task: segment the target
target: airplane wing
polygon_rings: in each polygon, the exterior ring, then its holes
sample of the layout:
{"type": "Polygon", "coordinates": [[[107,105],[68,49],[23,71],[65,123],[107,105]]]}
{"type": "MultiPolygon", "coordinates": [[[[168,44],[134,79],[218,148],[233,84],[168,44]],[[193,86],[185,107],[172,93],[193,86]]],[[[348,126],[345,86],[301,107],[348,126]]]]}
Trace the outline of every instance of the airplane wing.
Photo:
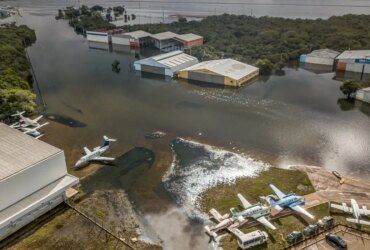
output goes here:
{"type": "Polygon", "coordinates": [[[90,154],[92,152],[86,147],[84,147],[84,151],[86,155],[90,154]]]}
{"type": "Polygon", "coordinates": [[[261,218],[257,218],[256,220],[265,226],[273,230],[274,230],[277,228],[272,224],[264,217],[259,217],[261,218]]]}
{"type": "Polygon", "coordinates": [[[303,214],[312,219],[314,219],[314,216],[305,210],[305,209],[298,205],[294,206],[290,206],[290,208],[302,214],[303,214]]]}
{"type": "Polygon", "coordinates": [[[43,136],[45,135],[43,134],[38,135],[40,136],[35,137],[35,139],[38,139],[42,137],[43,136]]]}
{"type": "Polygon", "coordinates": [[[93,160],[100,161],[114,161],[115,159],[116,158],[106,157],[99,157],[101,156],[93,158],[93,160]]]}
{"type": "Polygon", "coordinates": [[[370,210],[368,210],[364,205],[360,210],[359,208],[359,213],[362,215],[370,215],[370,210]]]}
{"type": "Polygon", "coordinates": [[[209,212],[213,217],[213,218],[219,222],[220,222],[229,217],[228,213],[227,215],[226,213],[223,217],[216,209],[212,208],[212,210],[211,208],[209,212]]]}
{"type": "Polygon", "coordinates": [[[275,186],[273,184],[269,184],[269,185],[271,188],[275,193],[278,197],[280,199],[281,199],[286,196],[286,195],[275,186]]]}
{"type": "Polygon", "coordinates": [[[244,197],[244,196],[239,193],[237,195],[242,204],[245,209],[251,206],[251,205],[244,197]]]}
{"type": "Polygon", "coordinates": [[[17,122],[13,124],[8,127],[14,128],[16,128],[20,127],[20,123],[18,122],[17,122]]]}
{"type": "Polygon", "coordinates": [[[38,117],[33,120],[35,122],[37,122],[44,116],[42,115],[38,117]]]}
{"type": "Polygon", "coordinates": [[[347,213],[351,213],[353,212],[352,208],[349,207],[345,205],[341,205],[335,204],[330,203],[330,207],[333,208],[343,211],[347,213]]]}
{"type": "Polygon", "coordinates": [[[370,222],[369,221],[361,220],[353,218],[347,218],[346,220],[350,222],[359,224],[368,225],[370,226],[370,222]]]}

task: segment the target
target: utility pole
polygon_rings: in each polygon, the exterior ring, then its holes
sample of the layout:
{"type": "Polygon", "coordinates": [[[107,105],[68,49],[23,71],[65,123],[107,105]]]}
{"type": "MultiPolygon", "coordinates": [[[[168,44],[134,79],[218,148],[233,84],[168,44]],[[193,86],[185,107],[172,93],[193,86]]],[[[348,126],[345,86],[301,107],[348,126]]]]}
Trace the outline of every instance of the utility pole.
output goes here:
{"type": "Polygon", "coordinates": [[[164,8],[162,6],[162,22],[164,23],[165,16],[164,15],[164,8]]]}

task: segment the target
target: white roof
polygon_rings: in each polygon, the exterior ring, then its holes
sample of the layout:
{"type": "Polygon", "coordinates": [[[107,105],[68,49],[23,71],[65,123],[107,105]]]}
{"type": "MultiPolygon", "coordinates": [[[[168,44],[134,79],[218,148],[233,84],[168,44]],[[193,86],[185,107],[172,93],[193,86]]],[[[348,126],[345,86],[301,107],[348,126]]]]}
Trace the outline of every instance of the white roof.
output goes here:
{"type": "Polygon", "coordinates": [[[186,42],[197,40],[202,38],[204,37],[191,33],[187,33],[189,34],[178,35],[175,37],[183,41],[187,41],[186,42]]]}
{"type": "Polygon", "coordinates": [[[180,53],[180,54],[175,55],[158,61],[158,62],[171,68],[181,65],[185,63],[197,60],[195,57],[189,55],[184,53],[180,53]]]}
{"type": "Polygon", "coordinates": [[[325,48],[327,49],[320,49],[312,51],[309,55],[308,53],[307,56],[312,57],[329,58],[333,58],[333,59],[337,57],[340,53],[336,51],[329,49],[325,48]]]}
{"type": "Polygon", "coordinates": [[[370,56],[370,50],[349,50],[345,51],[338,56],[337,59],[362,59],[369,58],[370,56]]]}
{"type": "Polygon", "coordinates": [[[176,35],[178,34],[168,31],[166,32],[164,32],[151,35],[152,38],[154,38],[158,40],[165,40],[173,38],[179,35],[176,35]]]}
{"type": "Polygon", "coordinates": [[[370,87],[368,87],[360,89],[360,91],[369,92],[370,92],[370,87]]]}
{"type": "Polygon", "coordinates": [[[217,60],[205,61],[200,63],[192,66],[185,69],[183,69],[187,71],[198,70],[208,70],[217,74],[229,77],[235,80],[238,80],[258,70],[258,68],[235,60],[233,59],[219,59],[221,60],[217,60]]]}
{"type": "Polygon", "coordinates": [[[62,150],[48,144],[42,141],[38,140],[15,129],[11,128],[4,124],[0,122],[0,180],[4,179],[43,160],[53,155],[58,153],[62,150]]]}
{"type": "Polygon", "coordinates": [[[142,38],[145,37],[152,36],[152,34],[145,31],[139,30],[136,31],[124,33],[124,35],[128,35],[136,39],[142,38]]]}

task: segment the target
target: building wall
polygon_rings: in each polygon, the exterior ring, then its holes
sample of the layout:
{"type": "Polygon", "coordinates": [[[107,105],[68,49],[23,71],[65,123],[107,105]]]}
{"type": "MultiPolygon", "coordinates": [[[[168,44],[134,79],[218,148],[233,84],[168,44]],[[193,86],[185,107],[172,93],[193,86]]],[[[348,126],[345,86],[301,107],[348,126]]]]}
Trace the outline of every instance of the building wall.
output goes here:
{"type": "Polygon", "coordinates": [[[317,57],[306,56],[305,61],[305,63],[317,64],[324,65],[333,65],[334,63],[334,59],[329,58],[325,58],[317,57]]]}
{"type": "Polygon", "coordinates": [[[200,46],[203,45],[203,38],[201,38],[199,39],[187,42],[184,42],[184,47],[188,48],[196,46],[200,46]]]}
{"type": "Polygon", "coordinates": [[[356,99],[362,101],[369,103],[370,103],[370,90],[364,91],[366,90],[358,90],[356,93],[356,99]]]}
{"type": "Polygon", "coordinates": [[[30,167],[7,178],[0,181],[0,211],[22,199],[40,189],[46,186],[52,182],[62,177],[67,174],[64,152],[60,150],[60,152],[40,162],[35,165],[30,167]],[[9,190],[11,190],[11,195],[9,195],[9,190]]]}
{"type": "Polygon", "coordinates": [[[364,74],[370,74],[370,64],[365,64],[364,70],[364,74]]]}
{"type": "Polygon", "coordinates": [[[178,77],[184,79],[188,79],[188,71],[184,71],[186,70],[178,72],[178,77]]]}
{"type": "Polygon", "coordinates": [[[225,83],[223,83],[227,86],[239,87],[251,80],[258,76],[259,75],[259,71],[258,70],[256,71],[251,73],[238,80],[237,81],[228,77],[225,77],[225,83]]]}
{"type": "Polygon", "coordinates": [[[88,41],[94,42],[109,43],[109,38],[108,34],[103,33],[99,34],[92,34],[86,33],[86,37],[88,41]]]}
{"type": "Polygon", "coordinates": [[[129,46],[130,44],[130,38],[128,37],[122,37],[112,36],[112,44],[125,45],[129,46]]]}
{"type": "Polygon", "coordinates": [[[188,74],[188,79],[193,80],[204,82],[212,83],[217,84],[224,85],[225,81],[225,77],[220,75],[212,74],[200,71],[189,71],[188,74]]]}
{"type": "Polygon", "coordinates": [[[46,201],[41,203],[36,207],[32,209],[26,214],[15,219],[10,222],[5,226],[1,228],[0,229],[0,241],[4,239],[24,226],[28,224],[34,220],[52,209],[61,203],[65,200],[65,192],[62,192],[52,197],[46,201]]]}

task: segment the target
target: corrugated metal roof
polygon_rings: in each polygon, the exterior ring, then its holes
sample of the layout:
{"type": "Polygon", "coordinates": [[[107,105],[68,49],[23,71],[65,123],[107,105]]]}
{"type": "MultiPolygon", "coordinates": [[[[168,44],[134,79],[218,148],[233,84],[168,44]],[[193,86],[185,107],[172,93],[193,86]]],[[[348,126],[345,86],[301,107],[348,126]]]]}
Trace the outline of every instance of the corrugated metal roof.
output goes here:
{"type": "Polygon", "coordinates": [[[349,50],[345,51],[338,56],[337,59],[362,59],[369,58],[370,56],[370,50],[349,50]]]}
{"type": "Polygon", "coordinates": [[[320,50],[316,50],[312,51],[309,55],[308,53],[307,56],[314,57],[327,58],[331,58],[333,59],[337,57],[337,56],[341,53],[330,49],[318,49],[320,50]]]}
{"type": "Polygon", "coordinates": [[[145,31],[139,30],[136,31],[124,33],[124,35],[128,35],[132,37],[133,38],[137,39],[145,37],[152,36],[152,34],[145,31]]]}
{"type": "Polygon", "coordinates": [[[197,40],[202,38],[204,37],[191,33],[189,33],[187,34],[178,35],[174,38],[177,38],[183,41],[187,41],[186,42],[197,40]]]}
{"type": "Polygon", "coordinates": [[[165,40],[173,38],[179,35],[176,35],[178,34],[168,31],[166,32],[164,32],[151,35],[152,38],[154,38],[158,40],[165,40]]]}
{"type": "Polygon", "coordinates": [[[183,52],[179,50],[178,50],[176,51],[175,51],[159,55],[144,59],[136,61],[135,64],[148,65],[159,67],[169,68],[170,69],[174,72],[186,68],[195,64],[198,63],[198,59],[183,52]]]}
{"type": "Polygon", "coordinates": [[[61,150],[44,142],[31,137],[15,129],[11,128],[4,124],[0,122],[0,180],[8,177],[43,160],[63,150],[61,150]]]}
{"type": "Polygon", "coordinates": [[[214,73],[225,76],[232,78],[230,79],[238,80],[258,70],[259,69],[255,67],[232,59],[219,59],[221,60],[217,60],[205,61],[200,63],[192,66],[185,69],[183,69],[187,71],[198,70],[208,70],[214,73]]]}

